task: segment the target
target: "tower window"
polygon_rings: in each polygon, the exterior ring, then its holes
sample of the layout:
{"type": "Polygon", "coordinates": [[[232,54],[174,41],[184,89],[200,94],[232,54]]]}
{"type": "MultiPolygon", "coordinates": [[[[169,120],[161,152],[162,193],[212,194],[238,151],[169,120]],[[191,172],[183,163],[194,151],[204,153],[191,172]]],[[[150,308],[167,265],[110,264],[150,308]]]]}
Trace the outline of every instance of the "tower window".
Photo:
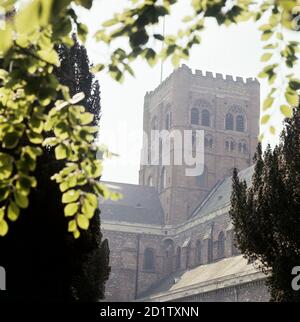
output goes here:
{"type": "Polygon", "coordinates": [[[198,125],[199,123],[199,110],[196,108],[192,108],[191,111],[191,124],[194,125],[198,125]]]}
{"type": "Polygon", "coordinates": [[[233,115],[230,113],[229,112],[226,116],[225,121],[225,129],[228,130],[233,130],[234,126],[234,124],[233,115]]]}
{"type": "Polygon", "coordinates": [[[144,266],[143,264],[144,269],[149,270],[153,270],[154,268],[154,251],[152,249],[148,248],[146,248],[144,252],[144,266]]]}
{"type": "Polygon", "coordinates": [[[213,146],[213,138],[209,136],[206,136],[204,140],[204,146],[207,148],[212,148],[213,146]]]}
{"type": "Polygon", "coordinates": [[[238,152],[242,152],[243,148],[243,144],[241,143],[239,143],[238,146],[238,152]]]}
{"type": "Polygon", "coordinates": [[[230,143],[230,150],[233,151],[235,150],[235,144],[232,140],[230,143]]]}
{"type": "Polygon", "coordinates": [[[171,112],[167,112],[166,116],[165,125],[166,130],[169,130],[171,127],[171,112]]]}
{"type": "Polygon", "coordinates": [[[230,146],[230,142],[228,141],[225,142],[225,147],[226,151],[229,151],[230,146]]]}
{"type": "Polygon", "coordinates": [[[245,124],[244,117],[241,115],[237,115],[236,120],[236,131],[243,132],[245,131],[245,124]]]}
{"type": "Polygon", "coordinates": [[[201,116],[201,125],[209,127],[210,125],[210,112],[208,110],[204,109],[203,111],[202,109],[201,116]]]}
{"type": "Polygon", "coordinates": [[[240,142],[238,145],[238,149],[239,153],[248,153],[248,147],[246,142],[240,142]]]}

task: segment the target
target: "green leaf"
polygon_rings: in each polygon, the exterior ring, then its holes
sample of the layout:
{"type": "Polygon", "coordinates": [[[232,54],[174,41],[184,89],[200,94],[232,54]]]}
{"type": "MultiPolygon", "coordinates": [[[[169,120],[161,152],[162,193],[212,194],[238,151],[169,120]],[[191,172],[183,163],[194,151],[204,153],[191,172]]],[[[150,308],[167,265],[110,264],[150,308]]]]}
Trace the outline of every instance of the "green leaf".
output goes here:
{"type": "Polygon", "coordinates": [[[3,139],[3,147],[8,149],[12,149],[16,147],[17,146],[19,141],[19,137],[17,132],[10,132],[5,135],[3,139]]]}
{"type": "Polygon", "coordinates": [[[270,115],[268,114],[264,115],[261,119],[261,123],[262,125],[267,123],[270,119],[270,115]]]}
{"type": "Polygon", "coordinates": [[[3,57],[7,51],[11,46],[13,41],[13,36],[11,27],[6,27],[6,29],[4,30],[0,30],[0,40],[1,38],[0,45],[0,58],[1,56],[3,57]]]}
{"type": "Polygon", "coordinates": [[[70,222],[69,220],[68,226],[68,230],[69,232],[73,232],[77,229],[77,225],[75,220],[71,220],[70,222]]]}
{"type": "Polygon", "coordinates": [[[90,219],[94,216],[95,208],[88,200],[88,199],[85,198],[83,201],[82,206],[82,211],[86,217],[90,219]]]}
{"type": "Polygon", "coordinates": [[[81,101],[85,98],[85,94],[82,92],[76,94],[71,98],[72,99],[68,102],[74,105],[81,101]]]}
{"type": "Polygon", "coordinates": [[[0,236],[2,236],[2,237],[6,235],[8,231],[8,225],[7,223],[4,219],[0,221],[0,236]]]}
{"type": "Polygon", "coordinates": [[[20,209],[19,208],[16,204],[15,202],[11,201],[8,207],[8,211],[7,215],[10,220],[12,221],[16,221],[18,218],[20,213],[20,209]]]}
{"type": "Polygon", "coordinates": [[[74,238],[77,239],[80,237],[80,233],[78,229],[76,229],[73,233],[74,238]]]}
{"type": "Polygon", "coordinates": [[[78,203],[71,203],[66,206],[65,205],[64,212],[66,217],[75,215],[77,213],[78,209],[79,208],[78,203]]]}
{"type": "Polygon", "coordinates": [[[281,113],[286,117],[289,118],[291,118],[293,114],[293,110],[290,106],[286,105],[281,105],[280,108],[281,113]]]}
{"type": "Polygon", "coordinates": [[[85,196],[88,201],[92,206],[92,207],[97,208],[98,206],[98,201],[96,195],[91,193],[87,193],[85,196]]]}
{"type": "Polygon", "coordinates": [[[87,230],[89,226],[89,219],[85,216],[83,215],[79,215],[77,218],[77,223],[80,228],[84,230],[87,230]]]}
{"type": "Polygon", "coordinates": [[[3,208],[0,208],[0,220],[1,222],[4,218],[5,212],[5,207],[1,207],[3,208]]]}
{"type": "Polygon", "coordinates": [[[269,130],[272,135],[275,135],[276,131],[276,130],[274,126],[270,126],[269,130]]]}
{"type": "Polygon", "coordinates": [[[286,99],[289,104],[293,106],[298,106],[299,100],[299,98],[296,92],[287,91],[285,94],[286,99]]]}
{"type": "Polygon", "coordinates": [[[266,98],[263,104],[263,109],[264,111],[271,107],[274,101],[274,98],[273,97],[269,97],[267,98],[266,98]]]}
{"type": "Polygon", "coordinates": [[[66,146],[63,144],[59,144],[55,149],[55,155],[57,160],[61,160],[67,158],[68,154],[68,150],[66,146]]]}
{"type": "Polygon", "coordinates": [[[86,125],[91,123],[93,121],[94,117],[95,116],[91,113],[87,113],[89,112],[85,113],[84,113],[80,115],[80,120],[82,125],[86,125]]]}
{"type": "Polygon", "coordinates": [[[42,144],[42,143],[44,139],[42,134],[36,133],[32,131],[28,130],[27,132],[27,136],[28,136],[30,142],[34,144],[38,144],[36,145],[42,144]]]}
{"type": "Polygon", "coordinates": [[[102,71],[105,67],[106,66],[102,64],[98,64],[96,65],[91,68],[91,72],[93,73],[97,73],[102,71]]]}
{"type": "Polygon", "coordinates": [[[41,50],[37,52],[38,56],[43,60],[47,62],[56,66],[59,66],[59,59],[58,55],[56,51],[52,49],[53,50],[41,50]]]}
{"type": "Polygon", "coordinates": [[[15,191],[14,194],[14,198],[17,205],[19,207],[24,209],[28,207],[29,202],[27,196],[26,196],[19,191],[15,191]]]}
{"type": "Polygon", "coordinates": [[[78,200],[80,196],[80,192],[76,190],[72,189],[73,190],[70,190],[64,193],[62,197],[62,202],[65,203],[69,203],[74,202],[78,200]]]}
{"type": "Polygon", "coordinates": [[[6,179],[10,177],[13,171],[13,158],[9,155],[5,153],[0,153],[0,180],[6,179]]]}
{"type": "Polygon", "coordinates": [[[273,55],[272,53],[264,53],[261,58],[261,59],[262,62],[266,62],[270,60],[273,55]]]}
{"type": "Polygon", "coordinates": [[[271,30],[267,30],[266,32],[265,30],[261,36],[261,40],[263,41],[266,41],[270,39],[272,37],[273,33],[271,30]]]}

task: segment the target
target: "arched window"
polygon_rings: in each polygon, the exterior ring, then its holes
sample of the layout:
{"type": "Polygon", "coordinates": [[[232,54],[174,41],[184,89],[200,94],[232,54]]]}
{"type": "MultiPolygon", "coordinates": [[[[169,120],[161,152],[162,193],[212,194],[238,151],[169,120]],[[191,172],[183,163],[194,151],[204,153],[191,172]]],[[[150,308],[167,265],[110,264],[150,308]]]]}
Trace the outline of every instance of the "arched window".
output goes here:
{"type": "Polygon", "coordinates": [[[243,132],[244,132],[245,128],[245,123],[243,115],[237,115],[236,120],[236,131],[243,132]]]}
{"type": "Polygon", "coordinates": [[[199,240],[197,240],[196,245],[196,263],[197,265],[201,264],[201,241],[199,240]]]}
{"type": "Polygon", "coordinates": [[[198,125],[199,123],[199,110],[196,108],[192,108],[191,111],[191,124],[194,125],[198,125]]]}
{"type": "Polygon", "coordinates": [[[204,144],[205,148],[210,148],[210,150],[213,146],[213,138],[209,136],[206,136],[204,140],[204,144]]]}
{"type": "Polygon", "coordinates": [[[209,128],[210,124],[210,112],[208,110],[204,109],[203,111],[202,109],[201,116],[201,125],[204,126],[208,126],[209,128]]]}
{"type": "Polygon", "coordinates": [[[235,149],[235,143],[236,142],[232,141],[230,143],[230,151],[234,151],[235,149]]]}
{"type": "Polygon", "coordinates": [[[242,152],[243,148],[243,144],[241,143],[239,143],[238,146],[238,152],[242,152]]]}
{"type": "Polygon", "coordinates": [[[230,142],[227,140],[225,143],[225,147],[226,151],[229,151],[230,147],[230,142]]]}
{"type": "Polygon", "coordinates": [[[174,243],[172,239],[167,239],[163,242],[164,252],[165,250],[164,266],[164,270],[166,274],[171,274],[173,271],[174,262],[173,264],[174,257],[174,243]]]}
{"type": "Polygon", "coordinates": [[[200,175],[196,177],[196,182],[198,186],[203,187],[207,186],[208,176],[208,171],[206,166],[204,166],[203,173],[200,175]]]}
{"type": "Polygon", "coordinates": [[[224,233],[223,231],[219,233],[218,240],[218,247],[217,251],[218,253],[218,257],[219,259],[224,257],[225,255],[225,240],[224,233]]]}
{"type": "Polygon", "coordinates": [[[212,262],[213,260],[213,243],[211,239],[208,239],[207,257],[208,263],[212,262]]]}
{"type": "Polygon", "coordinates": [[[238,146],[238,151],[241,153],[247,153],[248,151],[248,147],[246,142],[243,141],[239,143],[238,146]]]}
{"type": "Polygon", "coordinates": [[[144,266],[143,264],[144,269],[149,270],[153,270],[155,266],[154,263],[154,251],[152,249],[148,248],[146,248],[144,252],[144,266]]]}
{"type": "Polygon", "coordinates": [[[229,112],[226,116],[225,121],[225,129],[228,130],[233,130],[234,126],[234,124],[233,115],[230,113],[229,112]]]}
{"type": "Polygon", "coordinates": [[[160,189],[161,191],[165,189],[166,187],[166,172],[165,168],[162,168],[160,179],[160,189]]]}
{"type": "Polygon", "coordinates": [[[151,187],[153,186],[153,180],[152,176],[149,176],[147,185],[151,187]]]}
{"type": "Polygon", "coordinates": [[[178,247],[176,251],[176,270],[180,270],[181,268],[181,247],[178,247]]]}
{"type": "Polygon", "coordinates": [[[165,126],[166,130],[169,130],[171,127],[171,112],[167,112],[165,122],[165,126]]]}

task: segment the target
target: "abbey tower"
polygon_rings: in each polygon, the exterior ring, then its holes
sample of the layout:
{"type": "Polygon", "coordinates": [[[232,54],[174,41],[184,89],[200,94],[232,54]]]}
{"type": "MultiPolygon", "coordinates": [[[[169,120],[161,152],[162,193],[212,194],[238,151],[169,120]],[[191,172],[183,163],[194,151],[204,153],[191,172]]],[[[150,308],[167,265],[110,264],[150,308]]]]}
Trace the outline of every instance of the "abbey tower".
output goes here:
{"type": "MultiPolygon", "coordinates": [[[[244,80],[238,76],[234,81],[232,76],[214,75],[208,71],[205,76],[200,70],[193,73],[191,69],[184,65],[175,71],[155,90],[146,94],[144,102],[144,131],[150,139],[150,130],[167,130],[171,131],[178,130],[204,130],[204,173],[199,176],[185,176],[186,165],[160,165],[141,165],[139,177],[139,185],[154,186],[158,191],[164,212],[166,225],[176,225],[186,221],[194,209],[207,195],[210,190],[222,179],[231,175],[233,166],[241,170],[250,166],[256,148],[259,129],[259,83],[253,79],[244,80]]],[[[146,145],[146,141],[143,149],[150,149],[146,145]]]]}

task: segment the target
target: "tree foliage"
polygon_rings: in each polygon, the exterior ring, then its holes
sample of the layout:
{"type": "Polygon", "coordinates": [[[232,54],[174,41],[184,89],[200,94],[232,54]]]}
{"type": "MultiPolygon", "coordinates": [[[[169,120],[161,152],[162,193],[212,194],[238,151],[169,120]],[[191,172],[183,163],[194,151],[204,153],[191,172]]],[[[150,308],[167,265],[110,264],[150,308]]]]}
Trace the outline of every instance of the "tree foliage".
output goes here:
{"type": "MultiPolygon", "coordinates": [[[[87,230],[82,232],[81,238],[75,240],[67,231],[67,221],[64,215],[64,206],[60,201],[62,194],[58,185],[50,178],[53,174],[59,172],[64,166],[64,160],[56,160],[53,148],[45,146],[41,157],[37,159],[34,175],[37,179],[37,188],[32,191],[28,208],[23,210],[21,218],[16,222],[12,224],[10,233],[0,240],[0,264],[7,269],[7,292],[2,296],[8,300],[17,299],[36,300],[73,301],[97,301],[104,297],[104,287],[110,270],[109,265],[109,252],[107,240],[103,241],[100,226],[100,211],[97,209],[94,217],[90,219],[90,224],[87,230]]],[[[87,111],[95,116],[93,125],[97,126],[100,118],[100,94],[99,85],[94,76],[89,70],[90,65],[85,48],[76,41],[71,48],[62,45],[57,48],[61,64],[54,72],[62,85],[68,86],[71,95],[82,91],[85,95],[83,105],[87,111]]]]}
{"type": "Polygon", "coordinates": [[[300,301],[300,293],[292,289],[291,284],[293,267],[299,265],[300,253],[300,191],[299,187],[300,171],[300,112],[299,108],[294,111],[292,118],[286,120],[285,128],[281,136],[281,143],[273,149],[268,147],[263,154],[260,143],[256,151],[254,173],[252,179],[252,185],[248,188],[245,182],[240,180],[236,169],[233,175],[233,185],[230,215],[233,221],[235,232],[235,240],[238,247],[249,261],[259,260],[261,264],[260,268],[265,272],[269,272],[268,282],[272,301],[300,301]]]}
{"type": "MultiPolygon", "coordinates": [[[[37,188],[37,179],[34,175],[38,158],[43,154],[43,147],[54,149],[56,160],[60,160],[63,165],[59,172],[53,174],[52,178],[58,185],[62,193],[61,201],[64,205],[64,214],[68,219],[68,231],[72,233],[75,238],[79,237],[81,231],[87,230],[98,206],[98,197],[109,195],[106,189],[99,181],[102,169],[101,161],[96,156],[99,149],[94,141],[94,136],[98,133],[98,128],[95,124],[94,115],[86,110],[84,106],[77,103],[90,99],[84,97],[84,93],[77,92],[71,97],[69,88],[60,83],[54,71],[60,64],[59,58],[56,48],[61,45],[73,45],[73,40],[71,34],[72,23],[77,25],[79,35],[84,37],[85,29],[77,20],[76,15],[70,4],[75,3],[90,9],[92,1],[51,1],[35,0],[18,10],[6,23],[5,29],[0,32],[0,55],[1,59],[0,82],[0,137],[1,141],[0,152],[0,208],[1,213],[0,236],[6,235],[9,227],[8,222],[17,220],[22,209],[26,209],[29,204],[29,197],[33,189],[37,188]]],[[[16,1],[2,1],[1,5],[9,11],[16,1]]]]}

